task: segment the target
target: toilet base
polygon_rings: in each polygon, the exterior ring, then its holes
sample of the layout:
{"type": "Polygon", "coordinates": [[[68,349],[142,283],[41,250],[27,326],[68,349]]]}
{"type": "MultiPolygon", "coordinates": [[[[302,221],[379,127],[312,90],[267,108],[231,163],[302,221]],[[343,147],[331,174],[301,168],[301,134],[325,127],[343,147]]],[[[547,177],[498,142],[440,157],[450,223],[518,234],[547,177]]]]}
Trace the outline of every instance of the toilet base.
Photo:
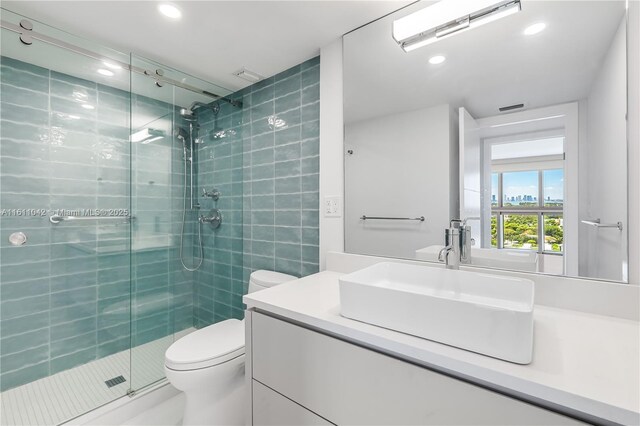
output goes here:
{"type": "Polygon", "coordinates": [[[244,425],[246,406],[245,401],[244,354],[221,364],[201,369],[177,371],[165,367],[165,372],[168,380],[176,388],[184,392],[185,402],[183,421],[183,426],[227,426],[244,425]]]}

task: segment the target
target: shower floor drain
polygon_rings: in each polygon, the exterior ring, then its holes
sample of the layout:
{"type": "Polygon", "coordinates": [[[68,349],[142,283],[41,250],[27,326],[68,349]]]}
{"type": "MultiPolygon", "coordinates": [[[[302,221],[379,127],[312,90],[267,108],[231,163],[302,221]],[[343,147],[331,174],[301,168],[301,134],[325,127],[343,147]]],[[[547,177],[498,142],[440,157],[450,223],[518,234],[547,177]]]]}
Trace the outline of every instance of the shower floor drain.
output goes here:
{"type": "Polygon", "coordinates": [[[110,388],[119,384],[126,382],[126,379],[121,375],[111,379],[104,381],[108,388],[110,388]]]}

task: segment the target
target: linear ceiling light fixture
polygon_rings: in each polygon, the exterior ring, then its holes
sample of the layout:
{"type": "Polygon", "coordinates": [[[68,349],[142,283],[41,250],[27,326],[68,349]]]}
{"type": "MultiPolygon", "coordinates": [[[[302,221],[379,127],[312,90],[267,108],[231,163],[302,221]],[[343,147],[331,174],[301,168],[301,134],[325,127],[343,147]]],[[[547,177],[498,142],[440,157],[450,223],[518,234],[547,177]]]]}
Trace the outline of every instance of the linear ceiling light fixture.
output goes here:
{"type": "Polygon", "coordinates": [[[477,27],[496,20],[516,13],[521,10],[520,0],[509,0],[496,2],[496,0],[441,0],[433,5],[397,20],[393,22],[393,39],[407,52],[430,44],[464,30],[477,27]]]}
{"type": "Polygon", "coordinates": [[[132,134],[131,135],[131,143],[138,143],[147,144],[156,140],[162,139],[165,136],[163,131],[150,128],[146,128],[132,134]]]}

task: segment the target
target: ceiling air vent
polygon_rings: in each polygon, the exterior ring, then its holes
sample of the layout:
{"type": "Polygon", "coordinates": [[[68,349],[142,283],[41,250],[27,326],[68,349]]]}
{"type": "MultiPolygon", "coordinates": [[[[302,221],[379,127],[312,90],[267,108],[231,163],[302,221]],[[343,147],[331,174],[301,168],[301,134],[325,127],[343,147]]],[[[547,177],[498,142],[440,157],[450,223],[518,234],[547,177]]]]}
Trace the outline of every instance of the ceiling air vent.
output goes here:
{"type": "Polygon", "coordinates": [[[252,83],[255,83],[259,81],[264,79],[264,77],[256,72],[250,71],[244,68],[242,68],[242,69],[233,73],[236,76],[252,83]]]}
{"type": "Polygon", "coordinates": [[[502,112],[513,111],[511,110],[519,109],[524,107],[524,104],[520,103],[522,104],[516,104],[508,106],[499,107],[499,111],[502,112]]]}

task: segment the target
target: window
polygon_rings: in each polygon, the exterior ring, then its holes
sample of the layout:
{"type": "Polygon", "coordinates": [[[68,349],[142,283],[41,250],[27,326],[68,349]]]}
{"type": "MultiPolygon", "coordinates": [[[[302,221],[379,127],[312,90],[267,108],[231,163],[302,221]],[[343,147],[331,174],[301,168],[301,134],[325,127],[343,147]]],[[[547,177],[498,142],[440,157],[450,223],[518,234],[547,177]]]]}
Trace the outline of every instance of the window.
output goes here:
{"type": "Polygon", "coordinates": [[[502,193],[503,206],[511,206],[521,208],[538,207],[539,181],[539,172],[535,171],[526,171],[524,172],[516,172],[502,173],[502,179],[503,195],[502,193]]]}
{"type": "Polygon", "coordinates": [[[498,248],[497,240],[498,238],[498,228],[497,230],[498,224],[498,216],[496,215],[491,215],[491,247],[494,248],[498,248]]]}
{"type": "Polygon", "coordinates": [[[563,227],[563,214],[544,214],[544,236],[545,246],[544,251],[558,253],[563,251],[564,234],[563,227]]]}
{"type": "Polygon", "coordinates": [[[544,192],[543,191],[544,199],[544,207],[558,207],[562,208],[563,204],[564,180],[564,174],[562,169],[557,169],[553,170],[546,170],[543,172],[544,192]]]}
{"type": "Polygon", "coordinates": [[[549,170],[533,170],[492,173],[491,204],[491,246],[496,248],[534,250],[540,253],[553,254],[562,254],[564,241],[563,218],[564,169],[551,169],[549,170]]]}
{"type": "Polygon", "coordinates": [[[538,233],[539,226],[538,215],[530,214],[502,214],[503,237],[502,242],[504,248],[510,248],[534,250],[538,250],[538,233]]]}
{"type": "Polygon", "coordinates": [[[497,173],[492,173],[491,194],[491,206],[496,208],[499,204],[498,203],[498,196],[499,198],[498,189],[498,184],[499,174],[497,173]]]}

